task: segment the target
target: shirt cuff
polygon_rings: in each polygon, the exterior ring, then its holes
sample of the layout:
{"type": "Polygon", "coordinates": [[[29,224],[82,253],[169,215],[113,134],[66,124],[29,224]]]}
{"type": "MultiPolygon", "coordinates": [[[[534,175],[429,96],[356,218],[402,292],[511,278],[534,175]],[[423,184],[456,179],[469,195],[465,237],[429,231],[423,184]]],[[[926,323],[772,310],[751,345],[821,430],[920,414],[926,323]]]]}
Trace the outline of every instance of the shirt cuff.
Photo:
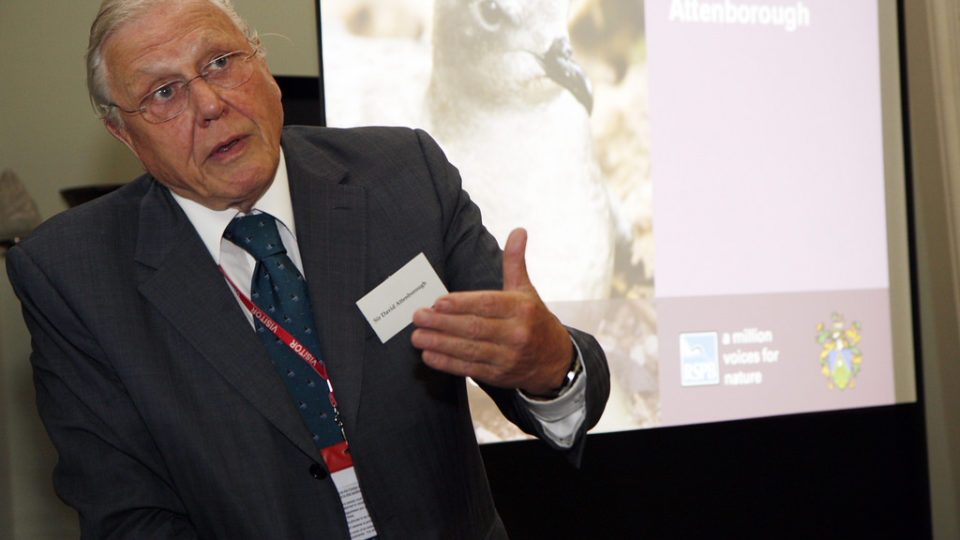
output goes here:
{"type": "MultiPolygon", "coordinates": [[[[567,388],[556,398],[549,400],[538,400],[530,399],[517,389],[517,392],[526,404],[528,409],[543,427],[545,433],[548,438],[562,448],[571,448],[578,432],[585,419],[586,374],[586,369],[582,369],[571,386],[567,388]]],[[[582,366],[582,356],[579,348],[575,341],[571,338],[576,355],[582,366]]]]}

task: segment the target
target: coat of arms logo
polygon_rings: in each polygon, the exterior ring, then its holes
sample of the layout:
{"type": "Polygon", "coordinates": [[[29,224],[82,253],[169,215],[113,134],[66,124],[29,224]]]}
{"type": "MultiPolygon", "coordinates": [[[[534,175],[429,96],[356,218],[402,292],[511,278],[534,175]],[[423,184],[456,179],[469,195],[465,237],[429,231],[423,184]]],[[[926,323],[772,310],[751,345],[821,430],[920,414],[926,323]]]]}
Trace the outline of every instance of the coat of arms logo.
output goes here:
{"type": "Polygon", "coordinates": [[[860,370],[862,359],[862,353],[858,347],[861,337],[861,323],[854,321],[846,328],[843,315],[838,313],[833,313],[831,325],[826,327],[823,323],[817,324],[817,341],[822,347],[820,358],[821,371],[826,378],[830,389],[844,390],[855,386],[855,379],[860,370]]]}

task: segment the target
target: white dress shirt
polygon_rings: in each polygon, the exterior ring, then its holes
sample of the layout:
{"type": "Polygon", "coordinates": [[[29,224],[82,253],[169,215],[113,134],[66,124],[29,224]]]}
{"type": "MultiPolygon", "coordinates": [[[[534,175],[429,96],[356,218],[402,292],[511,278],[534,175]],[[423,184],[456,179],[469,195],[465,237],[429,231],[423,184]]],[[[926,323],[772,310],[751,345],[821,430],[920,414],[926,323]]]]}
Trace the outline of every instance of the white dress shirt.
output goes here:
{"type": "MultiPolygon", "coordinates": [[[[241,291],[249,297],[256,260],[253,256],[238,246],[223,238],[223,233],[232,219],[241,213],[235,208],[219,211],[210,209],[196,202],[171,192],[173,196],[195,228],[214,260],[241,291]]],[[[542,424],[548,436],[561,447],[568,448],[572,445],[578,430],[585,418],[586,373],[582,371],[573,384],[555,399],[543,401],[530,399],[517,391],[527,404],[530,411],[542,424]]],[[[276,219],[280,236],[289,257],[309,282],[310,276],[305,275],[297,242],[295,225],[284,154],[281,149],[278,168],[273,181],[262,197],[254,205],[250,213],[268,213],[276,219]]],[[[236,297],[252,327],[254,323],[253,316],[236,297]]],[[[575,353],[580,356],[579,349],[574,341],[575,353]]]]}

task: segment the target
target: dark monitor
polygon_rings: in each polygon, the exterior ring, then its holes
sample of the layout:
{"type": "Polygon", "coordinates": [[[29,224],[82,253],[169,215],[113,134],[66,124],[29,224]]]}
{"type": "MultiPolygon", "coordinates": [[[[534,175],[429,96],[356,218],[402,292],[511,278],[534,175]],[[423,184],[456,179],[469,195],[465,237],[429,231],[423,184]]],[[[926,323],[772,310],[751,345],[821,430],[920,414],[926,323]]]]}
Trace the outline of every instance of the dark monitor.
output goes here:
{"type": "Polygon", "coordinates": [[[321,104],[320,82],[318,77],[304,76],[288,76],[280,75],[274,77],[282,93],[282,104],[284,112],[284,125],[308,125],[321,126],[325,124],[321,104]]]}

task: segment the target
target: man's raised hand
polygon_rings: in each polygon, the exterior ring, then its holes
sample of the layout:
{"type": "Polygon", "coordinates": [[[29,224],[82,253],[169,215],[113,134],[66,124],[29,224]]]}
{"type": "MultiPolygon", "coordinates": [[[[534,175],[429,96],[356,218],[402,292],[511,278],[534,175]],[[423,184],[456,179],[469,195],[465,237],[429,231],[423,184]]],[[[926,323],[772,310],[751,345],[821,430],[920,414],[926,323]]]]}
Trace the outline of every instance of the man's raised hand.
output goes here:
{"type": "Polygon", "coordinates": [[[422,350],[423,361],[432,368],[453,374],[471,377],[477,381],[504,388],[518,388],[533,396],[546,394],[560,386],[573,356],[572,343],[566,330],[540,299],[527,274],[525,262],[526,230],[516,229],[510,233],[503,254],[503,291],[454,292],[437,299],[433,307],[420,309],[414,315],[413,322],[417,328],[411,338],[412,345],[422,350]]]}

